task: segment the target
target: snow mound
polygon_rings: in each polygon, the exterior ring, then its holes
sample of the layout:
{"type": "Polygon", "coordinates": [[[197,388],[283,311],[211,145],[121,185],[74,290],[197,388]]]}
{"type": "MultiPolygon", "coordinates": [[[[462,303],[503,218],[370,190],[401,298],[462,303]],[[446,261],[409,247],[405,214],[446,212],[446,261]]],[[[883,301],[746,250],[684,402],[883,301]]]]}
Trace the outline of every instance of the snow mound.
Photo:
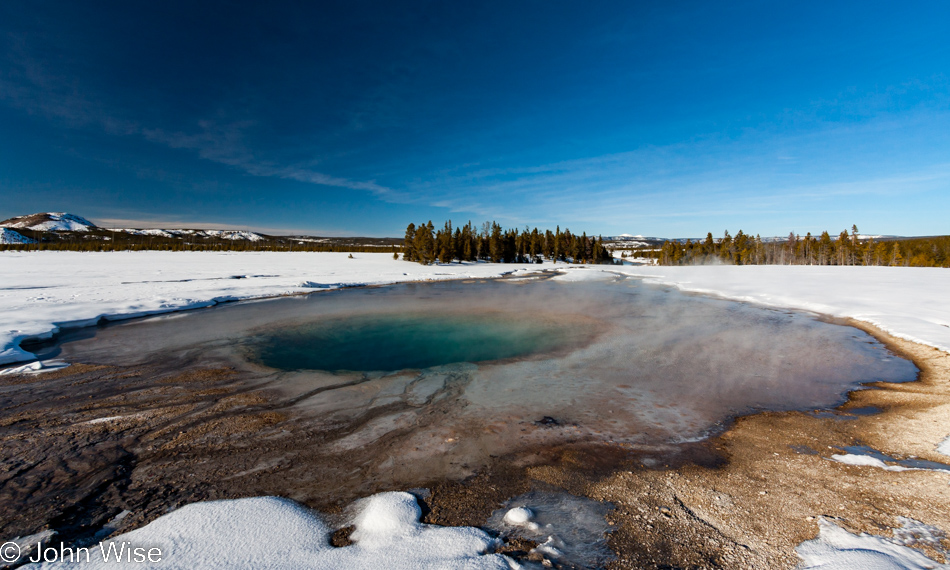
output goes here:
{"type": "Polygon", "coordinates": [[[918,570],[944,568],[949,567],[938,563],[915,550],[880,537],[865,534],[855,535],[828,521],[819,519],[819,536],[812,540],[803,542],[796,549],[796,553],[803,559],[799,569],[848,570],[856,569],[869,570],[918,570]]]}
{"type": "Polygon", "coordinates": [[[0,226],[38,231],[77,231],[82,232],[97,228],[95,224],[80,216],[63,212],[48,212],[16,217],[0,222],[0,226]]]}
{"type": "Polygon", "coordinates": [[[35,240],[30,239],[15,231],[7,228],[0,228],[0,244],[20,244],[35,243],[35,240]]]}
{"type": "Polygon", "coordinates": [[[503,519],[505,523],[515,526],[523,526],[530,522],[533,517],[533,512],[529,509],[525,507],[518,507],[508,510],[503,519]]]}
{"type": "MultiPolygon", "coordinates": [[[[103,550],[108,553],[111,544],[116,546],[158,548],[161,552],[161,563],[149,565],[169,569],[215,569],[252,568],[256,570],[287,569],[353,570],[386,568],[394,570],[441,569],[487,569],[510,570],[519,566],[503,555],[486,553],[496,542],[484,531],[466,527],[441,527],[419,523],[421,512],[415,497],[407,493],[391,492],[372,496],[358,503],[359,511],[354,520],[356,530],[350,535],[355,544],[339,548],[330,546],[330,530],[318,516],[295,502],[277,497],[264,497],[194,503],[163,516],[144,527],[113,538],[90,550],[91,563],[82,568],[112,568],[116,562],[104,560],[103,550]]],[[[72,563],[66,562],[32,565],[27,568],[68,568],[72,563]]]]}

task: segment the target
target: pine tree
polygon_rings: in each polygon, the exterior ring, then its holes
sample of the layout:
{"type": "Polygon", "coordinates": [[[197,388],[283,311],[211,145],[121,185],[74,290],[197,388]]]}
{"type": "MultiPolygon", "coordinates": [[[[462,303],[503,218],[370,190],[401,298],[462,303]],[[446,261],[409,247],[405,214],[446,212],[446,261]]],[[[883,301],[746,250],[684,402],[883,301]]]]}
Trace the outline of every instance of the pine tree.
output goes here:
{"type": "Polygon", "coordinates": [[[416,229],[415,224],[410,223],[407,228],[404,240],[404,249],[403,260],[408,261],[417,261],[417,256],[415,248],[416,229]]]}

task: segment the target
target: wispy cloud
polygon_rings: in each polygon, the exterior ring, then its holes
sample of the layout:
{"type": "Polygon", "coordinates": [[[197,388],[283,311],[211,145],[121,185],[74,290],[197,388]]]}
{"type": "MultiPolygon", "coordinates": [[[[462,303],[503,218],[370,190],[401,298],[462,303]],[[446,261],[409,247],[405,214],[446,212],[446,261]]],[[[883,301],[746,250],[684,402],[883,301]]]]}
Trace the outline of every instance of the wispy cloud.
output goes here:
{"type": "Polygon", "coordinates": [[[374,181],[360,181],[326,174],[298,164],[282,165],[276,160],[267,161],[258,159],[246,143],[246,131],[256,124],[252,121],[242,121],[221,123],[211,120],[202,120],[197,125],[198,129],[195,133],[169,132],[159,128],[149,129],[142,129],[141,133],[147,140],[173,148],[193,150],[202,158],[237,168],[253,176],[282,178],[307,183],[369,192],[382,199],[395,201],[406,200],[394,190],[378,184],[374,181]]]}
{"type": "Polygon", "coordinates": [[[833,200],[853,199],[851,207],[861,207],[867,201],[950,188],[950,166],[939,152],[950,144],[950,113],[928,110],[896,116],[887,115],[854,124],[827,123],[795,131],[749,131],[737,138],[710,137],[664,146],[648,146],[628,152],[514,168],[468,168],[444,171],[408,188],[418,199],[460,213],[468,212],[515,221],[573,219],[592,224],[620,224],[634,216],[653,217],[717,216],[717,212],[751,216],[800,211],[805,216],[833,200]],[[905,149],[893,142],[912,138],[918,143],[905,149]],[[935,150],[928,156],[920,150],[928,147],[935,150]]]}
{"type": "Polygon", "coordinates": [[[102,103],[105,99],[80,86],[75,78],[50,72],[32,53],[30,44],[22,34],[7,34],[4,38],[6,57],[2,60],[5,68],[0,74],[0,101],[34,115],[61,122],[72,128],[94,127],[110,135],[141,137],[148,141],[171,148],[193,151],[204,159],[237,168],[253,176],[274,177],[313,184],[368,192],[384,200],[406,201],[407,197],[372,180],[354,180],[317,171],[304,164],[284,164],[278,159],[268,160],[259,158],[247,143],[247,132],[257,124],[253,120],[200,119],[191,131],[172,131],[143,124],[139,121],[121,117],[122,111],[108,108],[102,103]]]}

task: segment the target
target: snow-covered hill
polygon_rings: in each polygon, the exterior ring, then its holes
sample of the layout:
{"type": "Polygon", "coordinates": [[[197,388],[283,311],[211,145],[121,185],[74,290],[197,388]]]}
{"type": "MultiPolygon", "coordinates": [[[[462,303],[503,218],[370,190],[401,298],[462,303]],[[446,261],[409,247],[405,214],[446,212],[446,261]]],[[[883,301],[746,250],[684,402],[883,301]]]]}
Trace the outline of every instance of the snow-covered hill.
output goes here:
{"type": "Polygon", "coordinates": [[[23,229],[38,231],[73,231],[84,232],[98,228],[95,224],[80,216],[63,212],[48,212],[46,213],[38,213],[11,218],[0,223],[0,227],[23,229]]]}
{"type": "Polygon", "coordinates": [[[7,228],[0,228],[0,244],[19,244],[34,243],[35,240],[30,239],[15,231],[7,228]]]}

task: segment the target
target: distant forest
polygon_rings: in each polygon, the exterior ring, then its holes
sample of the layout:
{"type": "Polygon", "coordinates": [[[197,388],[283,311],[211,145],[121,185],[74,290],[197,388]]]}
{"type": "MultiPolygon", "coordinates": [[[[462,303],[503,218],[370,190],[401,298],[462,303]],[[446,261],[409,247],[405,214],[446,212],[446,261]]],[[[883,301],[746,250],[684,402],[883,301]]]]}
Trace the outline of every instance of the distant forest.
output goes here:
{"type": "Polygon", "coordinates": [[[838,265],[883,266],[950,267],[950,236],[901,239],[885,239],[861,238],[855,225],[850,234],[843,230],[835,239],[826,231],[817,237],[807,234],[803,237],[792,233],[783,241],[763,242],[759,236],[752,237],[740,231],[732,237],[727,230],[721,239],[714,239],[710,232],[703,241],[679,243],[668,241],[658,250],[641,253],[645,257],[655,258],[662,265],[683,265],[717,263],[741,265],[838,265]]]}
{"type": "Polygon", "coordinates": [[[603,239],[573,234],[567,228],[562,232],[559,227],[555,231],[505,229],[495,222],[485,222],[479,230],[470,222],[453,230],[452,221],[448,221],[437,231],[431,221],[418,226],[411,223],[407,227],[403,244],[403,260],[426,264],[436,262],[445,263],[482,260],[498,263],[540,263],[545,259],[577,263],[614,263],[612,255],[603,245],[603,239]]]}

